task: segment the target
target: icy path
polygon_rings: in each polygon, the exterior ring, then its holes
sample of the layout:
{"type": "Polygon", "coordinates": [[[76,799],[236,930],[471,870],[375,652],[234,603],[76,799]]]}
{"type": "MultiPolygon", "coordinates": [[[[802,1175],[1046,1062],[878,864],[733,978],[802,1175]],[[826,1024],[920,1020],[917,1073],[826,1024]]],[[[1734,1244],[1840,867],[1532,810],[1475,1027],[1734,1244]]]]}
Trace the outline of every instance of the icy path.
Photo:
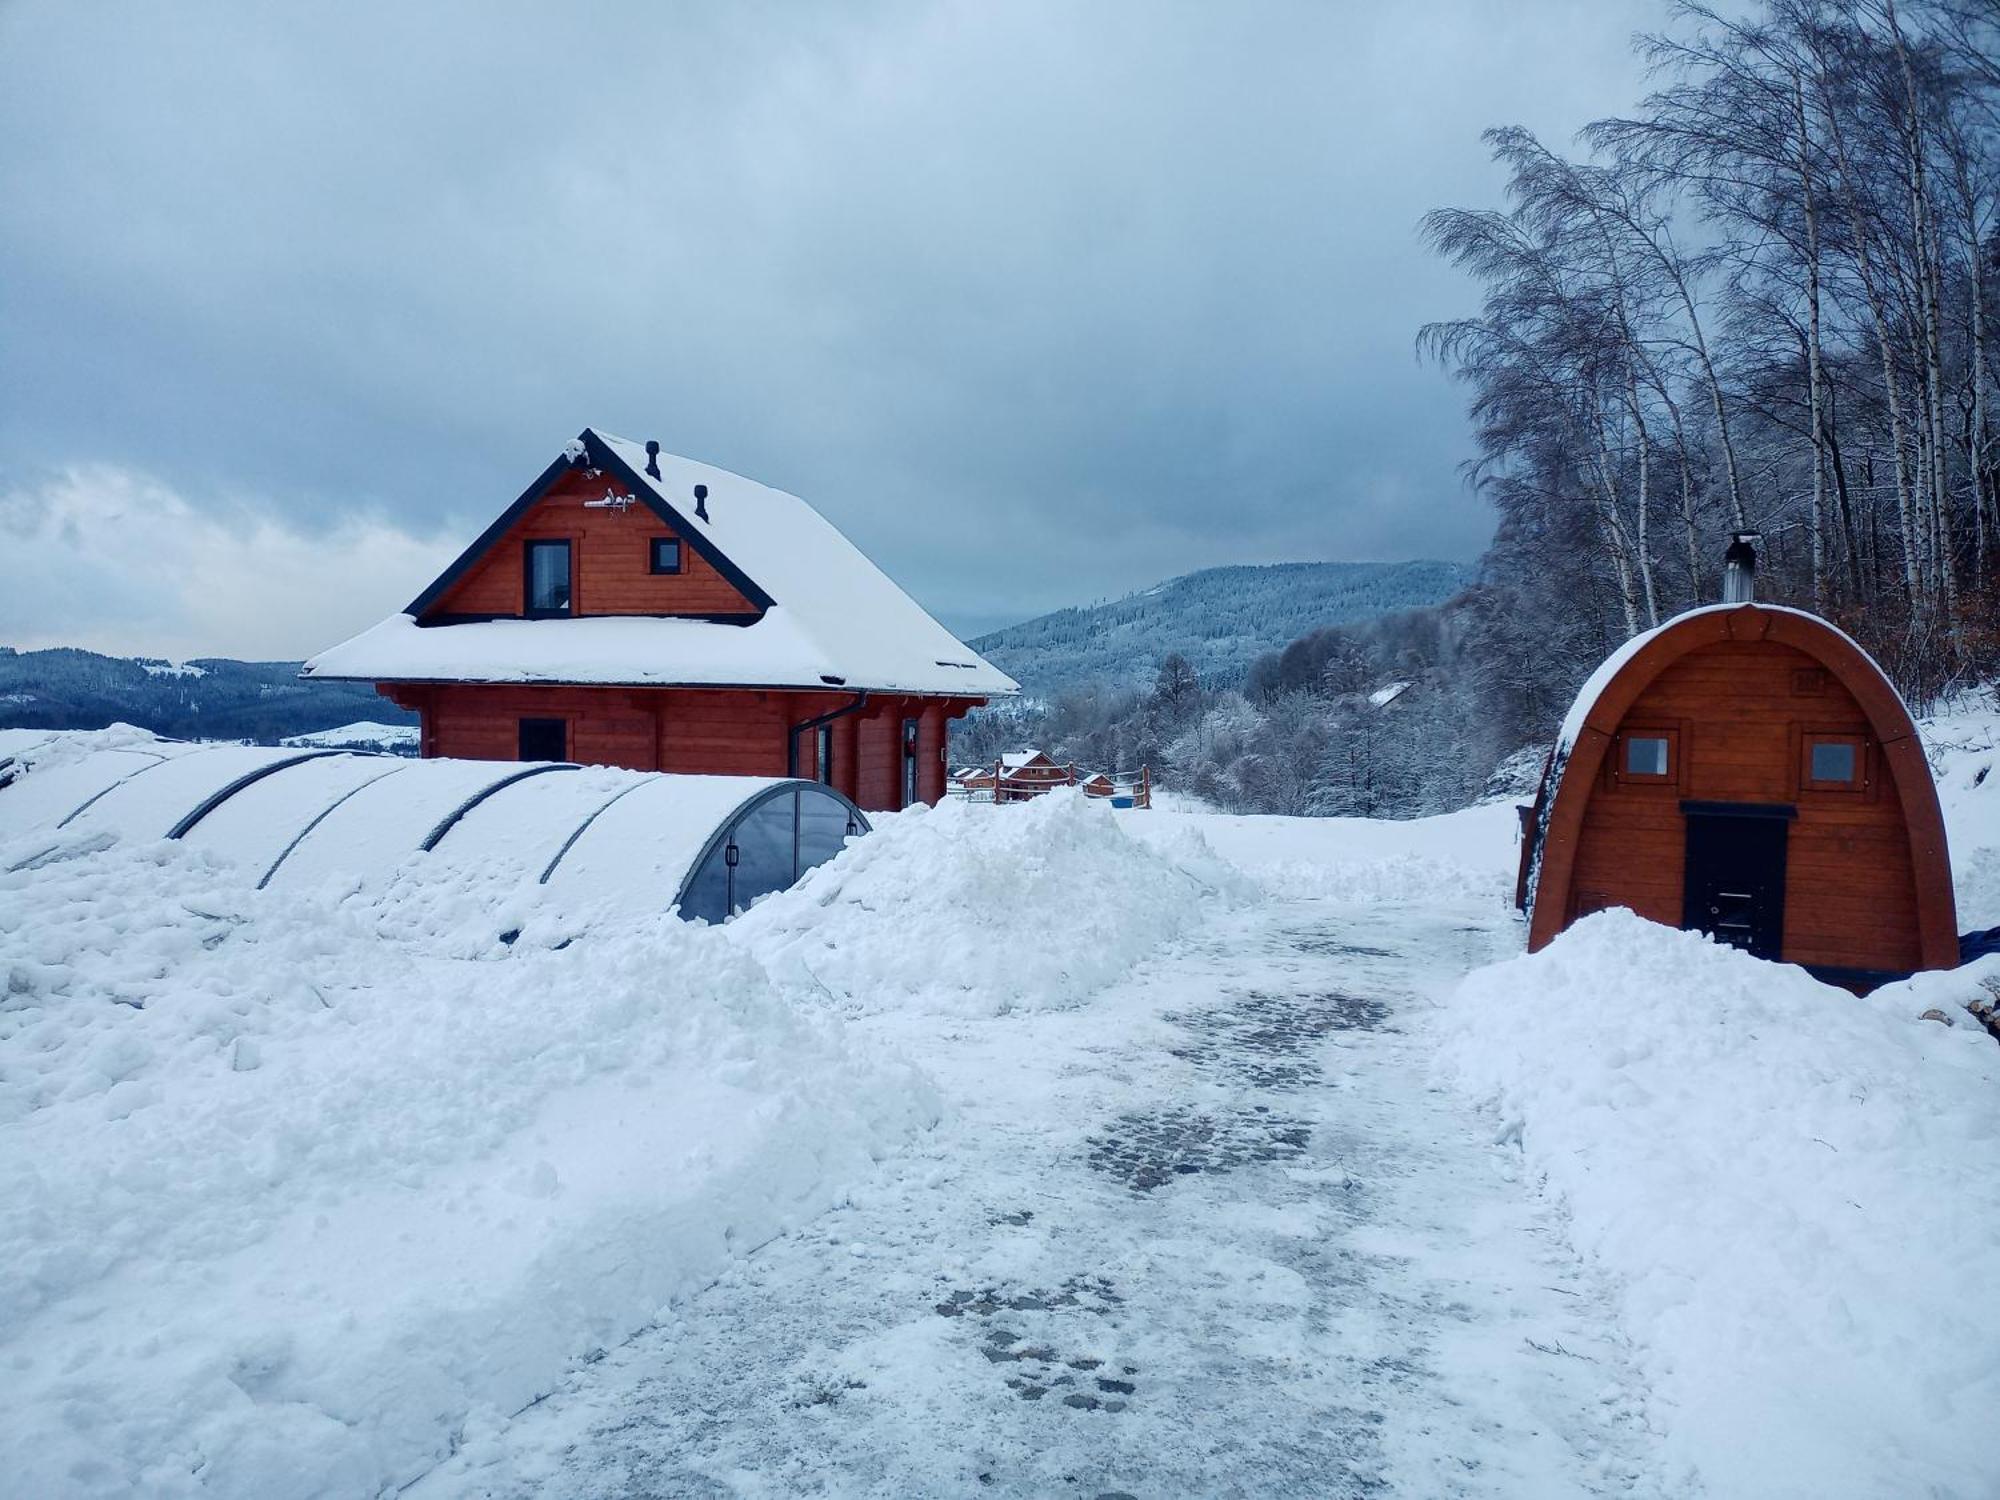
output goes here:
{"type": "Polygon", "coordinates": [[[1515,1178],[1515,1160],[1427,1082],[1430,993],[1497,949],[1501,919],[1464,911],[1292,902],[1230,914],[1079,1010],[969,1021],[914,1015],[857,1022],[932,1071],[955,1113],[918,1151],[886,1163],[848,1206],[752,1256],[648,1333],[577,1373],[549,1399],[496,1432],[470,1433],[460,1454],[413,1489],[416,1497],[833,1494],[1550,1496],[1649,1493],[1650,1448],[1611,1315],[1565,1249],[1560,1227],[1515,1178]]]}

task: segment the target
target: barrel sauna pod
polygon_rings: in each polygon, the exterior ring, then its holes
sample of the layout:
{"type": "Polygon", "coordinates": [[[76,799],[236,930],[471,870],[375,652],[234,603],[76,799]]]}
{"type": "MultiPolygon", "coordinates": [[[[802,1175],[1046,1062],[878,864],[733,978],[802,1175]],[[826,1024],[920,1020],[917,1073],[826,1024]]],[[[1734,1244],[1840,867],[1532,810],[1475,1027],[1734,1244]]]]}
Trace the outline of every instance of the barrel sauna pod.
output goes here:
{"type": "Polygon", "coordinates": [[[1662,924],[1703,932],[1759,957],[1802,965],[1826,980],[1859,990],[1917,971],[1958,963],[1955,908],[1945,832],[1933,781],[1910,712],[1877,664],[1848,636],[1816,615],[1776,605],[1729,603],[1693,609],[1625,644],[1585,683],[1563,726],[1525,829],[1518,891],[1528,914],[1528,948],[1538,951],[1581,916],[1619,906],[1662,924]]]}

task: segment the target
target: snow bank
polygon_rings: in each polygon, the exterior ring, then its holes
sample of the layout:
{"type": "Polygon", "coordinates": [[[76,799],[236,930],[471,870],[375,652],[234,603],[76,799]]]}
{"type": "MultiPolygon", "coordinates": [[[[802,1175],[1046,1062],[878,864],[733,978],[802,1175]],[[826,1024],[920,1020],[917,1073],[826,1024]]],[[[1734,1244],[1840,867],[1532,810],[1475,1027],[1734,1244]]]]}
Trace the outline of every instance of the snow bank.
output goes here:
{"type": "Polygon", "coordinates": [[[397,926],[381,906],[252,891],[241,873],[184,845],[0,844],[0,870],[36,855],[35,867],[0,876],[0,1257],[1,1465],[15,1494],[368,1495],[410,1479],[446,1450],[464,1424],[511,1413],[547,1389],[570,1362],[630,1334],[759,1242],[838,1201],[846,1183],[936,1117],[935,1096],[908,1068],[857,1059],[828,1018],[801,1015],[726,934],[663,917],[557,949],[525,935],[488,961],[435,957],[429,919],[397,926]]]}
{"type": "Polygon", "coordinates": [[[1125,825],[1136,839],[1164,848],[1180,837],[1194,837],[1275,896],[1376,903],[1469,902],[1483,905],[1510,900],[1518,843],[1518,818],[1511,805],[1488,804],[1423,819],[1380,820],[1346,817],[1319,818],[1163,812],[1131,812],[1125,825]]]}
{"type": "Polygon", "coordinates": [[[1960,931],[1971,932],[2000,925],[2000,773],[2000,707],[1991,688],[1963,694],[1941,712],[1918,725],[1936,781],[1952,854],[1960,931]]]}
{"type": "Polygon", "coordinates": [[[1989,1496],[2000,1491],[2000,1303],[1987,1284],[2000,1234],[2000,1054],[1984,1033],[1915,1019],[2000,965],[1893,985],[1866,1002],[1819,984],[1797,968],[1772,965],[1618,910],[1583,919],[1543,952],[1476,971],[1449,1007],[1440,1069],[1495,1112],[1501,1131],[1568,1206],[1574,1243],[1619,1286],[1625,1323],[1653,1385],[1668,1454],[1717,1496],[1989,1496]]]}
{"type": "Polygon", "coordinates": [[[1188,827],[1159,842],[1137,840],[1103,803],[1069,788],[1026,803],[998,806],[955,801],[876,819],[876,831],[790,889],[768,897],[724,929],[779,973],[858,1012],[924,1004],[982,1014],[1075,1005],[1200,920],[1211,902],[1236,900],[1253,889],[1188,827]]]}

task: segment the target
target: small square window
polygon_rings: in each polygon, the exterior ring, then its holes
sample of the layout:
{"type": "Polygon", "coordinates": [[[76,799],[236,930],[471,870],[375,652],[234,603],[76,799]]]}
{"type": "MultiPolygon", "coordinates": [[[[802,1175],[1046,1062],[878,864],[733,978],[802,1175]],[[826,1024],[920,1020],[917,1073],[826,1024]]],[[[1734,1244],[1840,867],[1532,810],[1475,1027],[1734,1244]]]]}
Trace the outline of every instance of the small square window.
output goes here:
{"type": "Polygon", "coordinates": [[[561,718],[523,718],[518,721],[518,758],[523,761],[563,762],[567,760],[567,721],[561,718]]]}
{"type": "Polygon", "coordinates": [[[678,538],[651,538],[649,545],[649,570],[654,575],[679,574],[682,570],[682,544],[678,538]]]}
{"type": "Polygon", "coordinates": [[[1627,775],[1663,778],[1669,774],[1670,762],[1670,748],[1668,739],[1662,736],[1631,736],[1626,739],[1625,771],[1627,775]]]}
{"type": "Polygon", "coordinates": [[[1852,737],[1815,737],[1808,740],[1807,777],[1810,785],[1820,788],[1849,788],[1859,783],[1861,766],[1860,742],[1852,737]]]}

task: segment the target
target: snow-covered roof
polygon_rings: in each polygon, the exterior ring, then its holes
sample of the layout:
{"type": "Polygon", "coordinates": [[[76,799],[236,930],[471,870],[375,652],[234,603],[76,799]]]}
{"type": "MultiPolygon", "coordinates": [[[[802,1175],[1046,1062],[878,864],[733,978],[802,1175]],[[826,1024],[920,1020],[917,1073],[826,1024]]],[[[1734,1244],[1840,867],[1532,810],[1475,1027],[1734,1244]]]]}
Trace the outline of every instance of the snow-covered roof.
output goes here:
{"type": "Polygon", "coordinates": [[[511,619],[419,626],[411,613],[398,614],[307,661],[302,676],[376,681],[576,682],[580,683],[870,689],[875,691],[982,697],[1012,695],[1018,685],[952,635],[803,499],[709,465],[660,452],[657,479],[649,476],[644,445],[589,429],[577,440],[595,457],[609,456],[619,477],[683,534],[715,548],[772,602],[754,623],[635,616],[511,619]],[[707,486],[706,520],[694,514],[695,485],[707,486]]]}
{"type": "MultiPolygon", "coordinates": [[[[1789,606],[1759,603],[1718,603],[1691,608],[1646,631],[1634,636],[1609,655],[1583,684],[1561,726],[1555,749],[1555,759],[1559,763],[1575,745],[1603,694],[1635,656],[1660,634],[1698,616],[1751,609],[1806,618],[1849,644],[1866,661],[1874,660],[1853,638],[1819,615],[1789,606]]],[[[1883,682],[1901,703],[1900,695],[1884,674],[1883,682]]]]}
{"type": "Polygon", "coordinates": [[[1411,683],[1407,681],[1395,681],[1368,693],[1368,701],[1372,707],[1382,707],[1394,701],[1410,688],[1411,683]]]}

